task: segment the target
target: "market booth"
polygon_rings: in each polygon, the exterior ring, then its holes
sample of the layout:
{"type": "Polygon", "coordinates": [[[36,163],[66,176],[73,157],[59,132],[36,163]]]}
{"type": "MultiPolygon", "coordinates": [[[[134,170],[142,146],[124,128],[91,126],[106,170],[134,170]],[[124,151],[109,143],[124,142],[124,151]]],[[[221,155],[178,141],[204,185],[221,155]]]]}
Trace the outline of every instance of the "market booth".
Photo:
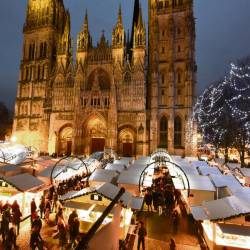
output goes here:
{"type": "Polygon", "coordinates": [[[0,176],[0,200],[1,200],[5,203],[7,200],[11,205],[15,199],[18,203],[20,207],[21,211],[23,217],[26,217],[30,215],[30,204],[33,198],[34,198],[37,204],[39,204],[41,196],[43,195],[43,192],[46,187],[44,183],[35,177],[29,174],[25,173],[26,174],[22,174],[10,177],[0,176]]]}
{"type": "Polygon", "coordinates": [[[249,217],[250,213],[250,192],[249,188],[240,188],[234,195],[213,201],[203,202],[201,206],[197,206],[191,207],[191,211],[193,216],[195,220],[200,222],[203,229],[203,235],[208,245],[210,250],[221,250],[226,249],[230,250],[237,249],[250,249],[250,221],[249,217]]]}
{"type": "MultiPolygon", "coordinates": [[[[100,216],[106,208],[115,197],[120,189],[116,186],[110,183],[107,183],[96,186],[89,187],[79,191],[72,191],[62,196],[60,199],[65,209],[64,213],[67,218],[73,210],[76,210],[80,221],[80,233],[86,233],[100,216]]],[[[143,202],[143,198],[133,197],[129,192],[125,191],[125,192],[120,199],[120,204],[122,207],[120,215],[120,222],[119,233],[120,239],[125,239],[128,232],[129,227],[131,219],[133,214],[133,210],[140,210],[142,206],[143,202]]],[[[112,222],[114,218],[114,208],[109,215],[105,219],[100,229],[106,225],[112,222]]]]}

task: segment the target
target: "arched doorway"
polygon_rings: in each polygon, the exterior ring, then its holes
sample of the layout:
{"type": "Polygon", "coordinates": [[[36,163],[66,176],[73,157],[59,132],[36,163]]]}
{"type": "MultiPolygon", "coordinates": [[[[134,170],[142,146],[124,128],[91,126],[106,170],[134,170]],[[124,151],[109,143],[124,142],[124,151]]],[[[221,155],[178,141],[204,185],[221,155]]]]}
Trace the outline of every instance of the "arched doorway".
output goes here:
{"type": "Polygon", "coordinates": [[[120,155],[124,156],[125,157],[130,157],[134,156],[135,148],[135,134],[132,128],[127,127],[120,130],[119,135],[119,151],[120,155]]]}
{"type": "Polygon", "coordinates": [[[107,129],[105,121],[103,118],[97,115],[94,115],[89,118],[85,124],[84,129],[84,141],[85,149],[84,151],[89,154],[91,154],[97,152],[104,151],[105,146],[106,142],[107,133],[107,129]]]}
{"type": "Polygon", "coordinates": [[[67,156],[71,155],[72,151],[72,138],[73,130],[71,126],[66,126],[62,128],[59,133],[59,137],[58,154],[61,155],[67,155],[67,156]]]}

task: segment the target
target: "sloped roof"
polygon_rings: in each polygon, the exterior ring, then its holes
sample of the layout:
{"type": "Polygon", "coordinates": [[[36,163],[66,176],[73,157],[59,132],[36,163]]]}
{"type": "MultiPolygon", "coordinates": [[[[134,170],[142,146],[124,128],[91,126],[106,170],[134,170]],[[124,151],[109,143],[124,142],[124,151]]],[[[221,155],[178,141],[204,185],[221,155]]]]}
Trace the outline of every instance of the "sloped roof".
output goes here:
{"type": "Polygon", "coordinates": [[[200,175],[204,175],[204,176],[213,174],[216,175],[222,175],[222,174],[218,168],[216,167],[198,167],[198,171],[202,174],[200,175]]]}
{"type": "Polygon", "coordinates": [[[105,182],[109,183],[112,182],[113,179],[118,175],[116,171],[103,169],[95,169],[95,170],[91,175],[89,178],[89,181],[105,182]]]}
{"type": "Polygon", "coordinates": [[[217,175],[211,174],[210,177],[211,180],[215,186],[216,187],[227,187],[233,192],[241,188],[242,186],[238,180],[232,175],[217,175]]]}
{"type": "Polygon", "coordinates": [[[33,189],[38,188],[44,185],[44,183],[40,180],[33,176],[27,173],[25,173],[23,174],[17,175],[9,177],[4,177],[3,179],[12,186],[18,189],[18,190],[22,192],[29,191],[33,189]]]}
{"type": "MultiPolygon", "coordinates": [[[[76,198],[93,193],[97,193],[110,200],[113,200],[118,193],[120,189],[120,188],[110,183],[104,183],[106,184],[99,185],[95,187],[91,187],[83,189],[79,191],[72,191],[60,197],[60,200],[66,202],[64,201],[69,201],[76,198]]],[[[125,207],[129,207],[136,210],[140,210],[143,203],[143,198],[141,203],[139,197],[137,201],[137,197],[133,197],[131,193],[127,191],[124,193],[119,200],[125,207]]]]}

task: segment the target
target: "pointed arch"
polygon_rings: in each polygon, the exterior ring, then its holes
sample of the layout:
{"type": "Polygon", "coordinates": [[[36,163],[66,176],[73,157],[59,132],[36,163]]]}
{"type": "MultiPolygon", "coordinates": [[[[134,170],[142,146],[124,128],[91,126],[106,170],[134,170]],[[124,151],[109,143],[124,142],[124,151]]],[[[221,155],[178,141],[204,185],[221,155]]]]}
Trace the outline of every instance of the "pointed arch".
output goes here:
{"type": "Polygon", "coordinates": [[[174,120],[174,147],[177,148],[181,148],[182,146],[182,126],[183,128],[182,120],[180,116],[176,116],[174,120]]]}
{"type": "Polygon", "coordinates": [[[162,148],[168,148],[168,120],[166,116],[162,116],[160,120],[159,129],[160,133],[159,138],[160,136],[159,146],[162,148]]]}

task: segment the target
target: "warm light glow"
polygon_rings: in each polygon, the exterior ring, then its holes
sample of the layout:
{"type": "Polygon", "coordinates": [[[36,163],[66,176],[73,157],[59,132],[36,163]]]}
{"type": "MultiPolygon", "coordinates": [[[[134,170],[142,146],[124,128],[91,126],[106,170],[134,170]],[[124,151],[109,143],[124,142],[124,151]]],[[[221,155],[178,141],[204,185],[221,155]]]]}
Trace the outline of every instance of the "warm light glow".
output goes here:
{"type": "Polygon", "coordinates": [[[14,135],[13,135],[10,140],[11,142],[15,143],[17,141],[17,137],[14,135]]]}

